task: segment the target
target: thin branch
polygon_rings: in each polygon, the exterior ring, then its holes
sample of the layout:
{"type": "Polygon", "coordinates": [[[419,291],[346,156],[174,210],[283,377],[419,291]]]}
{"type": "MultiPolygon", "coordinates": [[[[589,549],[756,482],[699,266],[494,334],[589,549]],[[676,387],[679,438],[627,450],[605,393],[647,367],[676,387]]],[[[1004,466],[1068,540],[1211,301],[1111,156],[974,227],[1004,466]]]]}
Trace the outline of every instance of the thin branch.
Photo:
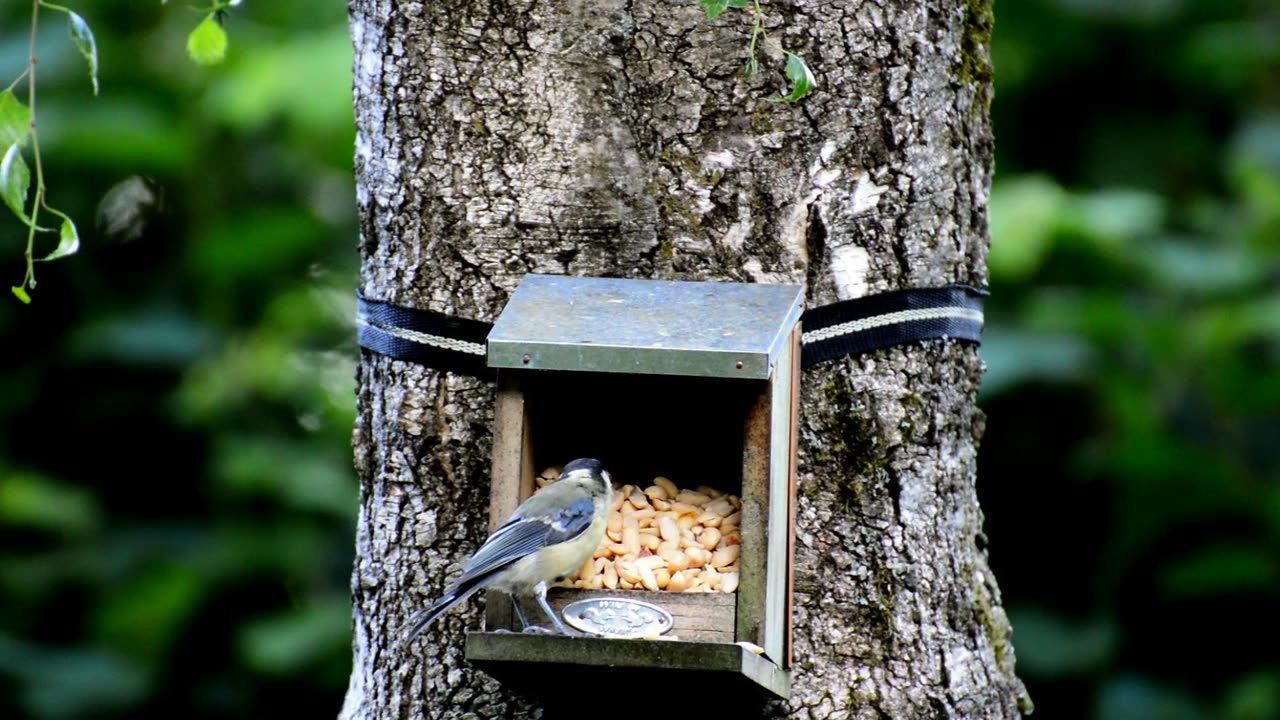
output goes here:
{"type": "Polygon", "coordinates": [[[23,285],[35,289],[34,267],[34,240],[38,222],[39,208],[43,205],[44,187],[44,179],[37,134],[36,111],[37,89],[37,75],[34,69],[39,60],[36,54],[38,23],[41,0],[33,0],[29,55],[29,63],[26,71],[29,78],[28,87],[28,104],[31,115],[29,130],[36,172],[36,187],[31,209],[30,222],[25,256],[26,264],[26,272],[23,285]]]}

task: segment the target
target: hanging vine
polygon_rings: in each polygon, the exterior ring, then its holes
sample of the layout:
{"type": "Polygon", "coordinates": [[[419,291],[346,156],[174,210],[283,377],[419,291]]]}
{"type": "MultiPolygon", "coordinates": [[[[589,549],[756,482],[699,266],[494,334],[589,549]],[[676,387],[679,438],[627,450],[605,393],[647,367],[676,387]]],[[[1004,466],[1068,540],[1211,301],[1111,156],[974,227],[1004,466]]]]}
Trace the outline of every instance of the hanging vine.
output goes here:
{"type": "Polygon", "coordinates": [[[760,0],[699,0],[699,5],[704,8],[709,19],[715,19],[729,9],[738,9],[750,15],[752,19],[752,28],[747,47],[747,58],[743,72],[748,78],[760,72],[758,56],[762,45],[773,49],[785,58],[784,75],[791,84],[791,93],[767,99],[776,102],[796,102],[811,92],[817,84],[813,74],[801,56],[788,50],[769,36],[765,24],[766,16],[762,10],[760,0]]]}
{"type": "MultiPolygon", "coordinates": [[[[85,60],[94,96],[99,93],[98,52],[93,32],[83,17],[67,7],[43,0],[32,0],[29,54],[26,66],[0,94],[0,197],[27,229],[25,251],[26,269],[21,283],[11,287],[12,294],[24,303],[31,303],[31,293],[36,287],[36,264],[70,256],[79,250],[80,236],[75,223],[67,214],[49,204],[36,121],[37,95],[37,34],[42,12],[60,13],[66,16],[72,44],[85,60]],[[37,254],[36,234],[57,232],[57,245],[47,253],[37,254]],[[53,218],[57,228],[41,226],[42,215],[53,218]],[[26,103],[14,91],[25,81],[26,103]]],[[[761,0],[697,0],[709,19],[714,20],[730,9],[741,10],[751,17],[751,29],[746,48],[745,75],[750,78],[759,72],[762,48],[771,49],[784,58],[783,73],[790,84],[790,93],[767,98],[771,102],[795,102],[812,92],[818,83],[802,57],[785,48],[768,34],[761,0]]],[[[229,39],[223,26],[227,11],[241,4],[242,0],[209,0],[209,5],[195,10],[205,16],[188,35],[186,49],[192,61],[205,66],[217,65],[225,59],[229,39]]]]}
{"type": "MultiPolygon", "coordinates": [[[[26,66],[0,94],[0,192],[0,197],[27,229],[25,252],[25,273],[21,283],[11,287],[11,293],[23,303],[31,303],[31,293],[36,287],[36,264],[70,256],[79,250],[80,236],[75,223],[68,215],[49,203],[39,140],[37,117],[38,62],[37,35],[43,12],[65,14],[72,43],[87,64],[89,78],[95,97],[99,91],[99,62],[97,46],[92,30],[82,16],[67,7],[43,0],[32,0],[29,50],[26,66]],[[37,254],[37,233],[56,233],[58,238],[57,245],[47,253],[37,254]],[[53,218],[56,228],[41,226],[42,215],[53,218]],[[25,81],[25,105],[15,91],[25,81]]],[[[241,0],[212,0],[208,7],[199,10],[205,17],[188,36],[187,51],[193,61],[203,65],[215,65],[224,59],[228,39],[221,25],[225,11],[240,4],[241,0]]]]}

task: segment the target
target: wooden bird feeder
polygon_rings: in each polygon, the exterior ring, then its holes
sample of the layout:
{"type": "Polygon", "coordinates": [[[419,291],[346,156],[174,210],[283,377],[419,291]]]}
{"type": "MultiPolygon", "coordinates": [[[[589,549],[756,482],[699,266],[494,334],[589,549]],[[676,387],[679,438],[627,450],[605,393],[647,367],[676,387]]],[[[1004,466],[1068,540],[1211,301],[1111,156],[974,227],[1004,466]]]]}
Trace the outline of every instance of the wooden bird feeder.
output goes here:
{"type": "Polygon", "coordinates": [[[649,485],[656,476],[666,476],[682,487],[709,486],[740,498],[738,582],[735,592],[555,589],[549,599],[557,611],[580,599],[596,597],[642,600],[670,613],[674,626],[657,640],[551,636],[521,633],[505,594],[488,592],[485,631],[468,634],[466,657],[493,675],[535,693],[545,680],[568,671],[590,674],[626,673],[627,678],[690,672],[720,678],[725,686],[780,697],[789,695],[791,592],[802,289],[798,286],[707,282],[680,282],[527,275],[488,334],[487,364],[498,369],[490,513],[491,529],[498,527],[534,489],[537,470],[581,457],[599,458],[618,484],[649,485]]]}

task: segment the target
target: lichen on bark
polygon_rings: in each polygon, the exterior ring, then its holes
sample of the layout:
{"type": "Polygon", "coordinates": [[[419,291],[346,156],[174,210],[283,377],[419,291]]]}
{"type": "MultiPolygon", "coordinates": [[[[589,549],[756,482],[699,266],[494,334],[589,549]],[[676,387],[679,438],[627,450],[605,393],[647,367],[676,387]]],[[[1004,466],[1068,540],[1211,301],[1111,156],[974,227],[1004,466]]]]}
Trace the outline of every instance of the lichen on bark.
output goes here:
{"type": "MultiPolygon", "coordinates": [[[[991,174],[990,75],[984,72],[991,6],[983,0],[770,1],[770,31],[807,60],[820,79],[818,91],[794,106],[765,100],[783,88],[780,76],[741,77],[744,20],[736,12],[709,23],[696,3],[587,0],[503,2],[352,0],[362,292],[369,298],[492,320],[524,273],[804,283],[810,305],[901,287],[985,282],[987,196],[991,174]]],[[[806,718],[1018,717],[1026,707],[997,587],[978,539],[983,523],[976,496],[976,447],[982,420],[973,402],[983,368],[972,346],[934,341],[829,363],[804,372],[797,530],[794,689],[792,701],[765,709],[767,716],[806,718]]],[[[448,615],[407,652],[393,648],[393,633],[406,616],[440,591],[485,535],[493,389],[483,382],[366,354],[361,363],[354,447],[362,487],[354,578],[354,667],[343,718],[535,717],[539,710],[464,663],[462,629],[478,626],[480,600],[448,615]]]]}

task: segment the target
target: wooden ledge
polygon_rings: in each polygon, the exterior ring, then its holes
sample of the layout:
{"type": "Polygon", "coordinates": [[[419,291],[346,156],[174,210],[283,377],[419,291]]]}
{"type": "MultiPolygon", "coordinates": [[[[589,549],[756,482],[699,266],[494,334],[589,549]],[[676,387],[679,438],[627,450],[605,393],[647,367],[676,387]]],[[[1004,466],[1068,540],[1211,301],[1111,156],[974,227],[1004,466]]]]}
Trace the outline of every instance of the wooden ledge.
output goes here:
{"type": "Polygon", "coordinates": [[[688,688],[691,694],[704,698],[727,696],[721,693],[739,693],[743,699],[758,704],[769,696],[786,699],[790,692],[790,675],[763,656],[731,643],[634,640],[491,632],[473,632],[466,634],[466,658],[497,679],[536,698],[558,691],[563,693],[565,678],[574,678],[572,693],[581,696],[585,689],[595,687],[602,694],[616,696],[627,688],[688,688]]]}

